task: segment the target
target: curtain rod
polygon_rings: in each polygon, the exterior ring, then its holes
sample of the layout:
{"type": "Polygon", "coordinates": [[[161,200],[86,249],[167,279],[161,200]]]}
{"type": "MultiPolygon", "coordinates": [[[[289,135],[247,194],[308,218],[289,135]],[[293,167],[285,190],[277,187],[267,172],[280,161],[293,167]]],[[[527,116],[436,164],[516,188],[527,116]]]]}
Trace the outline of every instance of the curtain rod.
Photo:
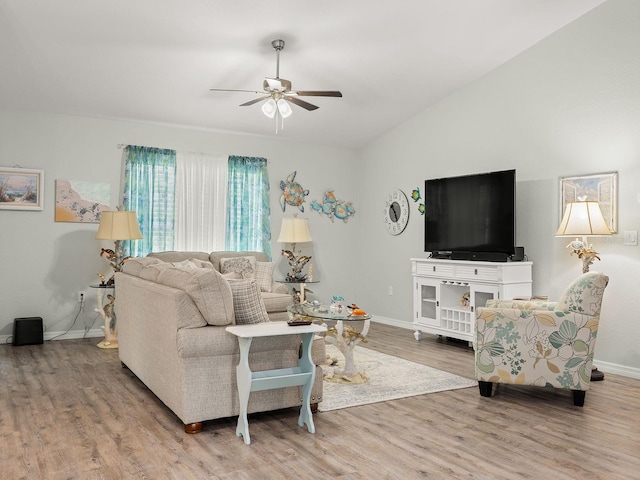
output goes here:
{"type": "MultiPolygon", "coordinates": [[[[125,148],[129,146],[129,144],[119,144],[121,143],[117,144],[117,149],[121,149],[125,148]]],[[[196,153],[206,155],[215,155],[210,153],[204,152],[187,152],[190,153],[196,153]]],[[[269,164],[272,162],[268,159],[265,160],[267,160],[267,164],[269,164]]],[[[239,155],[242,156],[248,156],[246,155],[239,155]]]]}

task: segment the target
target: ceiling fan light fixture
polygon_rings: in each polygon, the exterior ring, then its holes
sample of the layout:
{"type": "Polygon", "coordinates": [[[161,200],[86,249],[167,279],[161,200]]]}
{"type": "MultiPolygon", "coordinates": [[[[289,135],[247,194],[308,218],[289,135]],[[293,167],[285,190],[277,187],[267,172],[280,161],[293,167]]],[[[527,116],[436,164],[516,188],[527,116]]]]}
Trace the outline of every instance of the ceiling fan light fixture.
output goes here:
{"type": "Polygon", "coordinates": [[[292,114],[292,110],[289,104],[286,100],[282,99],[281,99],[277,101],[277,107],[279,112],[282,117],[282,118],[286,118],[290,116],[292,114]]]}
{"type": "Polygon", "coordinates": [[[262,109],[263,112],[266,116],[270,118],[274,118],[275,115],[278,110],[278,107],[275,100],[272,98],[270,98],[263,104],[262,109]]]}

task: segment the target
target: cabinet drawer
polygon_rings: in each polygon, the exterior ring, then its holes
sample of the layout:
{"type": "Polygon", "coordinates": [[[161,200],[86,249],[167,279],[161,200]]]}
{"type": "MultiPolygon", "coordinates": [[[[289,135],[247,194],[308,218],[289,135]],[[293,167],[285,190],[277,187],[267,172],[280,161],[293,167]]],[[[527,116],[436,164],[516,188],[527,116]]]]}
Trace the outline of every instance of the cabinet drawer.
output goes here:
{"type": "Polygon", "coordinates": [[[485,267],[465,266],[458,266],[456,270],[456,278],[459,279],[482,280],[487,281],[498,281],[498,269],[496,268],[485,267]]]}
{"type": "Polygon", "coordinates": [[[416,274],[418,275],[432,277],[454,277],[454,266],[452,265],[429,264],[425,263],[418,263],[416,266],[416,274]]]}

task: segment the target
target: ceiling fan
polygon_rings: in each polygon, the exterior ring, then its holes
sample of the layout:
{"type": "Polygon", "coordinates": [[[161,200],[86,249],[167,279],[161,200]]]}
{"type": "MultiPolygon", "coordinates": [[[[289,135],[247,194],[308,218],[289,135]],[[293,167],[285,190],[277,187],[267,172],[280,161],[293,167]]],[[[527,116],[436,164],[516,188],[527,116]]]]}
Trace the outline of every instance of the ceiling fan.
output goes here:
{"type": "MultiPolygon", "coordinates": [[[[291,115],[292,111],[290,103],[311,111],[318,109],[319,107],[299,98],[305,96],[342,97],[341,91],[317,91],[291,90],[291,81],[279,77],[280,52],[284,49],[285,43],[283,39],[277,39],[270,42],[276,52],[276,73],[275,77],[266,77],[263,82],[263,91],[235,89],[225,89],[211,88],[210,91],[238,92],[249,92],[261,95],[260,97],[241,104],[240,106],[249,106],[264,101],[262,108],[263,113],[270,118],[279,116],[283,119],[291,115]]],[[[277,131],[277,117],[276,119],[276,133],[277,131]]]]}

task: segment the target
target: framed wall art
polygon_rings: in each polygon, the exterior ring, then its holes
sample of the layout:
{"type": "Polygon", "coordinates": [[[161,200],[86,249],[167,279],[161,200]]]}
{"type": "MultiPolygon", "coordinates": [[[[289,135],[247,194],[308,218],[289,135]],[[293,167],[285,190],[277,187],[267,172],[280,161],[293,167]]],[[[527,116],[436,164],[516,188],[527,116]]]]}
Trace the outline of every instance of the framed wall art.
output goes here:
{"type": "Polygon", "coordinates": [[[34,210],[39,211],[43,210],[44,192],[44,170],[39,170],[23,168],[18,168],[0,167],[0,209],[15,210],[34,210]]]}
{"type": "Polygon", "coordinates": [[[618,176],[617,172],[604,173],[560,178],[560,218],[562,218],[567,203],[578,201],[597,201],[600,207],[605,220],[612,233],[617,233],[617,190],[618,176]]]}
{"type": "Polygon", "coordinates": [[[99,223],[102,211],[107,210],[111,210],[109,206],[110,202],[110,183],[104,183],[58,179],[56,181],[56,197],[55,222],[66,222],[99,223]]]}

